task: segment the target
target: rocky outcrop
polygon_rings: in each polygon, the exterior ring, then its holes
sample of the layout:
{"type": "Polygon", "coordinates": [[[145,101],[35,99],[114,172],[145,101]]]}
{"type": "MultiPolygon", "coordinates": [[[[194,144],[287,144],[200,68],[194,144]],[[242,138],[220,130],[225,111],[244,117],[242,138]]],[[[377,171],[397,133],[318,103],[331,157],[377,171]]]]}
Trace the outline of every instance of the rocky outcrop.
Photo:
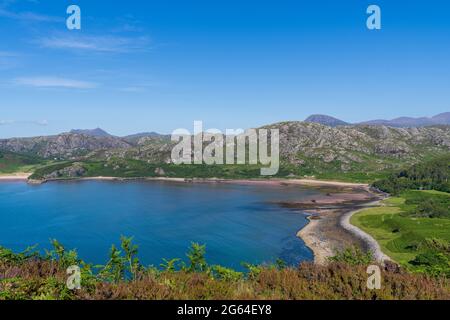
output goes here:
{"type": "Polygon", "coordinates": [[[87,171],[82,165],[81,163],[75,163],[70,166],[53,172],[44,176],[44,180],[51,180],[61,178],[79,178],[84,176],[87,171]]]}
{"type": "Polygon", "coordinates": [[[46,136],[30,138],[16,138],[0,140],[0,150],[4,150],[17,153],[28,154],[34,154],[44,158],[48,158],[69,159],[89,153],[89,152],[104,149],[126,149],[131,148],[130,144],[118,138],[110,136],[103,137],[99,137],[81,134],[68,133],[55,136],[46,136]]]}
{"type": "Polygon", "coordinates": [[[319,157],[327,161],[331,161],[340,156],[348,156],[351,161],[355,160],[355,153],[379,156],[393,156],[414,155],[426,149],[434,150],[450,151],[450,127],[413,128],[409,129],[380,126],[344,126],[335,128],[314,123],[296,122],[285,122],[264,127],[268,128],[276,128],[280,130],[280,150],[282,155],[286,156],[302,154],[308,157],[319,157]]]}

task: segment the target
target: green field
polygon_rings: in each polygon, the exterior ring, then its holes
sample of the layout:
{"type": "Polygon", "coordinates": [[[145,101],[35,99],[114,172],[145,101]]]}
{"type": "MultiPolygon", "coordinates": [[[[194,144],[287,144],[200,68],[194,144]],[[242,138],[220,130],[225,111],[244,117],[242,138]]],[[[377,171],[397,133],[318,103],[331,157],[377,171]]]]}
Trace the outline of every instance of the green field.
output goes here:
{"type": "Polygon", "coordinates": [[[44,161],[38,157],[14,153],[10,152],[0,151],[0,174],[9,174],[19,172],[32,172],[37,166],[41,165],[44,161]]]}
{"type": "MultiPolygon", "coordinates": [[[[444,215],[444,218],[434,218],[424,215],[420,209],[423,204],[430,202],[438,205],[449,210],[450,198],[450,194],[436,191],[408,191],[403,193],[398,197],[391,198],[384,201],[381,207],[366,209],[356,214],[352,217],[351,222],[373,236],[379,243],[383,251],[394,260],[410,269],[420,269],[416,260],[421,259],[426,256],[431,259],[430,255],[438,256],[439,259],[442,258],[445,266],[445,260],[449,254],[448,249],[450,241],[450,219],[444,215]]],[[[447,263],[448,270],[450,270],[450,264],[447,263]]]]}

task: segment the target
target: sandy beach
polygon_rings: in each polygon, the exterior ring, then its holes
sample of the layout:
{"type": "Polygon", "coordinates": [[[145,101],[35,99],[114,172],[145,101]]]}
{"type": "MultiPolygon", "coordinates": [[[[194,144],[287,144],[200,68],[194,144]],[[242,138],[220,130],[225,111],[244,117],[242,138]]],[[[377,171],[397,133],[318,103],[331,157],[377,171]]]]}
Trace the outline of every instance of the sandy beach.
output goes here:
{"type": "MultiPolygon", "coordinates": [[[[40,183],[55,181],[63,181],[67,180],[80,181],[92,180],[109,181],[119,181],[136,180],[157,181],[179,182],[196,183],[228,183],[235,184],[258,185],[270,185],[274,186],[293,185],[299,185],[317,187],[329,187],[348,188],[352,189],[356,188],[369,189],[367,184],[348,183],[346,182],[331,181],[307,179],[232,179],[210,178],[192,178],[158,177],[122,177],[100,176],[94,177],[62,178],[39,180],[40,183]]],[[[6,179],[21,179],[26,180],[31,175],[26,173],[18,173],[16,174],[0,176],[6,179]]]]}
{"type": "MultiPolygon", "coordinates": [[[[350,223],[351,217],[355,214],[364,209],[358,209],[360,210],[351,211],[343,215],[340,220],[340,223],[342,227],[364,241],[369,251],[372,252],[373,258],[378,262],[382,264],[386,261],[394,261],[390,257],[383,253],[380,246],[376,240],[371,236],[362,230],[355,226],[350,223]]],[[[381,201],[378,201],[367,205],[370,206],[379,206],[381,201]]]]}
{"type": "Polygon", "coordinates": [[[29,173],[13,173],[15,174],[1,175],[0,173],[0,181],[4,181],[19,180],[27,180],[31,174],[29,173]]]}
{"type": "Polygon", "coordinates": [[[315,264],[326,264],[329,258],[339,251],[349,247],[356,246],[367,252],[370,251],[378,262],[382,263],[391,258],[383,254],[377,242],[368,234],[356,227],[350,224],[350,219],[352,215],[363,209],[368,207],[377,206],[379,201],[385,196],[371,191],[368,185],[361,185],[337,184],[329,182],[325,184],[330,187],[333,186],[332,191],[328,193],[324,196],[304,199],[300,202],[295,202],[279,203],[284,207],[301,210],[310,214],[308,225],[298,232],[297,236],[303,239],[306,245],[313,251],[315,264]]]}
{"type": "Polygon", "coordinates": [[[234,180],[219,180],[222,182],[234,183],[238,183],[252,185],[256,184],[261,185],[293,185],[314,186],[325,187],[354,188],[358,188],[367,189],[370,187],[366,184],[358,183],[353,183],[334,181],[324,180],[302,179],[268,179],[264,180],[258,179],[238,179],[234,180]]]}

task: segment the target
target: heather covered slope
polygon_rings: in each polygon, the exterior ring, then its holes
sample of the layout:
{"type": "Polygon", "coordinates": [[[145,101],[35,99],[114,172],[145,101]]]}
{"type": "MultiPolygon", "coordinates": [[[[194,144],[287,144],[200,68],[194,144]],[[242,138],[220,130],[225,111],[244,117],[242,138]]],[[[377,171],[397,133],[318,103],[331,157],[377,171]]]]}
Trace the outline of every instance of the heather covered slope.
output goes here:
{"type": "Polygon", "coordinates": [[[450,299],[450,282],[444,278],[433,278],[423,275],[406,273],[392,265],[382,271],[381,290],[371,290],[367,288],[367,263],[371,263],[365,255],[344,253],[339,255],[328,266],[317,266],[310,263],[303,263],[297,268],[287,268],[280,264],[272,266],[264,266],[248,265],[248,272],[244,274],[218,265],[209,265],[204,257],[205,248],[194,243],[187,255],[188,261],[181,263],[179,259],[163,260],[160,267],[145,267],[140,264],[137,255],[137,247],[132,244],[129,239],[123,238],[121,250],[113,246],[110,255],[111,259],[103,266],[92,267],[79,259],[75,251],[68,251],[54,240],[54,250],[48,252],[46,256],[40,256],[30,251],[18,254],[4,248],[0,248],[0,273],[2,277],[0,284],[0,299],[65,300],[127,300],[131,299],[156,300],[182,299],[186,300],[233,299],[237,300],[252,299],[276,299],[289,300],[312,299],[353,299],[364,300],[385,299],[416,300],[450,299]],[[67,267],[78,264],[81,268],[81,290],[70,291],[67,287],[67,267]]]}

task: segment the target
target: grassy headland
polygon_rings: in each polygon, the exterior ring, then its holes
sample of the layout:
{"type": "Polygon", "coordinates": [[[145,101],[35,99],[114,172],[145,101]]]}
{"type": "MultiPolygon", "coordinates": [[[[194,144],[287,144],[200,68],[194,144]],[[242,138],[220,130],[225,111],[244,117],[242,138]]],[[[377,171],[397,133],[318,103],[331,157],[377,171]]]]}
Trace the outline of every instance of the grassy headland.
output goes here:
{"type": "Polygon", "coordinates": [[[450,200],[449,186],[450,170],[450,156],[449,155],[418,164],[410,168],[394,174],[383,180],[375,182],[374,186],[386,192],[393,193],[395,197],[383,201],[380,207],[367,209],[353,216],[351,222],[373,236],[380,244],[384,252],[409,270],[417,272],[450,276],[450,200]]]}
{"type": "Polygon", "coordinates": [[[157,164],[149,163],[139,160],[115,158],[108,161],[91,160],[77,161],[63,161],[47,165],[42,165],[35,169],[30,179],[37,180],[72,179],[87,177],[106,177],[129,178],[163,177],[172,178],[184,178],[188,179],[199,178],[244,179],[279,178],[294,178],[313,177],[320,180],[329,180],[360,183],[368,183],[388,176],[388,172],[373,172],[361,173],[357,172],[347,173],[343,173],[338,171],[320,172],[301,167],[295,167],[288,165],[281,165],[279,172],[276,176],[266,177],[261,176],[260,172],[261,166],[257,165],[191,165],[157,164]],[[81,168],[75,176],[70,169],[76,167],[81,168]]]}

